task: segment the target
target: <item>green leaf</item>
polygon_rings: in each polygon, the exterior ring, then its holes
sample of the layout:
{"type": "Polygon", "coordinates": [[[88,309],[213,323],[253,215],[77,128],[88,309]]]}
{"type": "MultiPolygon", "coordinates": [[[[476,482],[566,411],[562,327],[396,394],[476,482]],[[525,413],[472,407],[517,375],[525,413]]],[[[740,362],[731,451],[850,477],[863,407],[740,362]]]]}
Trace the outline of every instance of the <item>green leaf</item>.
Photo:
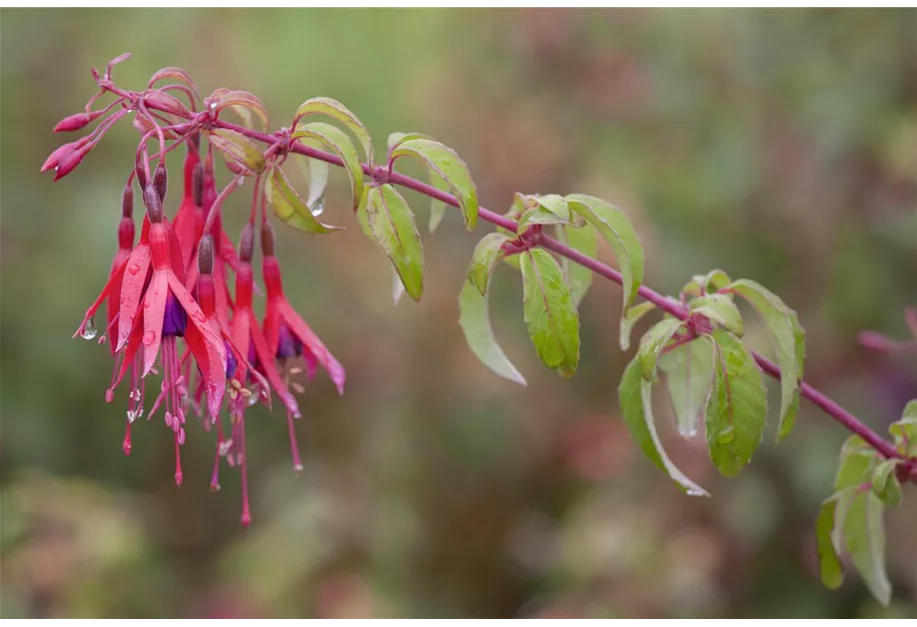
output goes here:
{"type": "Polygon", "coordinates": [[[643,377],[651,382],[655,377],[657,361],[661,352],[672,338],[683,327],[683,322],[673,318],[666,318],[656,324],[647,331],[640,340],[639,355],[643,377]]]}
{"type": "Polygon", "coordinates": [[[209,138],[214,147],[218,150],[227,158],[255,173],[260,173],[264,171],[265,165],[263,154],[256,144],[240,133],[225,129],[213,129],[209,138]]]}
{"type": "Polygon", "coordinates": [[[619,398],[623,419],[633,437],[647,458],[676,482],[683,491],[690,495],[699,496],[710,496],[706,491],[691,480],[675,466],[664,451],[655,426],[652,410],[651,397],[652,384],[644,379],[639,359],[635,358],[630,362],[623,375],[619,387],[619,398]]]}
{"type": "Polygon", "coordinates": [[[468,277],[482,295],[486,294],[488,280],[500,255],[502,245],[511,239],[504,234],[495,232],[487,235],[479,241],[475,248],[468,272],[468,277]]]}
{"type": "Polygon", "coordinates": [[[305,202],[290,184],[280,167],[273,167],[268,175],[265,188],[266,198],[273,210],[275,215],[288,225],[311,234],[323,234],[332,232],[344,228],[324,224],[317,220],[305,202]]]}
{"type": "Polygon", "coordinates": [[[227,106],[243,119],[249,128],[254,128],[252,122],[251,113],[253,112],[257,115],[261,122],[261,131],[267,131],[270,127],[270,120],[266,109],[258,97],[251,93],[246,91],[236,90],[227,90],[222,92],[218,100],[215,104],[214,111],[217,113],[227,106]]]}
{"type": "Polygon", "coordinates": [[[624,325],[623,318],[635,299],[644,277],[644,255],[642,247],[635,231],[629,220],[621,210],[612,204],[594,197],[580,194],[574,194],[566,197],[570,209],[581,216],[598,230],[609,243],[615,255],[623,280],[624,295],[622,309],[622,334],[624,325]]]}
{"type": "Polygon", "coordinates": [[[795,419],[794,402],[798,405],[799,367],[797,360],[795,331],[792,312],[780,298],[756,282],[743,279],[731,284],[728,289],[746,299],[756,310],[764,323],[776,351],[777,362],[781,370],[781,409],[777,440],[783,439],[792,429],[795,419]]]}
{"type": "MultiPolygon", "coordinates": [[[[445,215],[446,208],[446,204],[442,201],[432,197],[431,202],[429,224],[428,229],[431,234],[435,232],[445,215]]],[[[430,182],[432,186],[441,191],[449,193],[450,189],[448,183],[432,169],[429,169],[430,182]]]]}
{"type": "Polygon", "coordinates": [[[727,274],[721,270],[715,269],[704,275],[699,274],[693,276],[691,280],[682,288],[681,293],[689,296],[696,297],[703,295],[712,291],[716,291],[725,287],[731,283],[731,280],[727,274]]]}
{"type": "Polygon", "coordinates": [[[868,489],[861,489],[854,492],[842,518],[838,515],[838,523],[841,529],[845,547],[855,567],[860,574],[871,593],[883,606],[887,606],[891,596],[891,585],[887,576],[885,564],[885,531],[882,518],[883,510],[882,502],[868,489]]]}
{"type": "Polygon", "coordinates": [[[476,189],[467,166],[453,150],[440,143],[427,138],[416,137],[403,140],[394,147],[390,154],[390,162],[407,155],[416,156],[426,163],[430,170],[446,181],[451,191],[458,201],[464,216],[466,227],[469,231],[473,230],[477,222],[478,214],[478,202],[476,189]]]}
{"type": "Polygon", "coordinates": [[[885,504],[891,506],[899,506],[902,497],[900,484],[894,473],[900,460],[887,459],[879,463],[873,472],[872,479],[872,485],[873,493],[885,504]]]}
{"type": "Polygon", "coordinates": [[[712,460],[721,474],[727,477],[735,477],[749,461],[762,439],[766,420],[767,406],[766,390],[762,377],[749,350],[738,338],[724,330],[716,330],[712,336],[717,346],[717,355],[714,361],[714,382],[707,408],[705,424],[709,451],[712,460]]]}
{"type": "Polygon", "coordinates": [[[562,270],[553,256],[541,249],[532,249],[521,254],[521,263],[524,297],[524,316],[530,337],[543,363],[566,377],[572,376],[578,366],[580,345],[579,332],[579,319],[570,288],[567,284],[562,270]]]}
{"type": "Polygon", "coordinates": [[[363,171],[359,156],[349,136],[342,130],[330,124],[322,122],[315,122],[300,126],[291,136],[291,140],[306,139],[316,140],[336,153],[344,163],[351,184],[353,195],[353,208],[357,208],[363,195],[363,171]]]}
{"type": "Polygon", "coordinates": [[[858,488],[871,482],[873,473],[878,462],[876,451],[858,436],[854,435],[848,438],[842,448],[840,462],[835,482],[835,491],[839,492],[848,488],[858,488]]]}
{"type": "Polygon", "coordinates": [[[917,400],[911,400],[906,406],[903,412],[902,419],[890,425],[889,431],[895,440],[897,450],[903,455],[907,457],[913,457],[917,456],[917,400]]]}
{"type": "MultiPolygon", "coordinates": [[[[597,253],[597,232],[594,227],[587,225],[577,228],[566,225],[559,225],[556,230],[559,241],[591,258],[595,258],[597,253]]],[[[590,287],[594,276],[592,271],[579,264],[575,263],[564,257],[561,264],[573,292],[574,303],[578,306],[590,287]]]]}
{"type": "Polygon", "coordinates": [[[710,294],[691,301],[690,306],[691,311],[701,314],[736,335],[741,336],[744,332],[744,325],[740,312],[731,298],[724,294],[710,294]]]}
{"type": "Polygon", "coordinates": [[[321,160],[294,153],[289,156],[294,157],[303,179],[307,182],[309,191],[305,202],[314,216],[321,215],[324,210],[325,194],[331,165],[321,160]]]}
{"type": "Polygon", "coordinates": [[[660,356],[657,367],[665,373],[665,381],[676,417],[677,428],[682,437],[691,438],[696,435],[701,418],[705,413],[712,386],[713,366],[716,349],[710,336],[703,336],[660,356]]]}
{"type": "Polygon", "coordinates": [[[647,313],[655,308],[654,304],[650,302],[645,302],[632,307],[623,315],[621,323],[621,330],[619,339],[621,351],[627,351],[630,346],[632,330],[638,321],[647,313]]]}
{"type": "Polygon", "coordinates": [[[316,97],[306,101],[299,106],[295,115],[294,135],[300,128],[301,118],[314,114],[322,114],[333,118],[342,124],[356,136],[363,148],[367,161],[371,167],[374,160],[371,136],[365,126],[346,106],[334,99],[322,97],[316,97]]]}
{"type": "Polygon", "coordinates": [[[569,223],[572,218],[571,212],[568,203],[564,197],[556,194],[551,194],[547,195],[533,195],[525,197],[539,207],[563,221],[569,223]]]}
{"type": "Polygon", "coordinates": [[[518,222],[517,233],[522,235],[530,226],[537,225],[548,225],[567,224],[569,220],[560,217],[540,206],[535,207],[527,210],[521,217],[518,222]]]}
{"type": "Polygon", "coordinates": [[[466,280],[459,296],[460,322],[468,345],[481,362],[500,376],[525,386],[527,382],[506,356],[496,340],[489,320],[487,294],[482,295],[470,281],[466,280]]]}
{"type": "Polygon", "coordinates": [[[423,289],[423,252],[420,237],[415,224],[413,214],[404,199],[391,185],[387,184],[369,189],[367,203],[361,203],[358,211],[365,212],[365,220],[372,237],[389,258],[401,279],[408,294],[415,300],[419,300],[423,289]]]}
{"type": "Polygon", "coordinates": [[[835,526],[835,516],[837,504],[837,494],[823,502],[816,523],[817,553],[819,560],[821,579],[825,586],[831,589],[837,589],[843,582],[843,566],[832,536],[835,526]]]}

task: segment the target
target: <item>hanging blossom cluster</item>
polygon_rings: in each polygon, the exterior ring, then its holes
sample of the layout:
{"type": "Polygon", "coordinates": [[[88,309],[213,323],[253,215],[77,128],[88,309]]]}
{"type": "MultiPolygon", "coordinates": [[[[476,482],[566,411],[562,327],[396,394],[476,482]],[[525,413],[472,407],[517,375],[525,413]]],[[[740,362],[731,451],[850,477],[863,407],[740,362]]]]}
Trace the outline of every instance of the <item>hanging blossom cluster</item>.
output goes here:
{"type": "MultiPolygon", "coordinates": [[[[222,226],[221,204],[252,172],[242,162],[226,161],[235,178],[218,193],[213,153],[218,141],[208,133],[214,110],[213,96],[202,101],[192,81],[177,67],[157,71],[144,92],[120,91],[111,81],[112,67],[129,56],[125,54],[109,63],[103,76],[92,70],[100,91],[90,99],[83,112],[69,116],[56,125],[55,132],[77,131],[100,119],[94,131],[53,151],[41,169],[55,172],[55,181],[71,172],[120,119],[130,116],[141,135],[134,166],[123,190],[116,252],[107,281],[89,308],[74,336],[107,344],[115,365],[105,401],[127,397],[123,453],[131,454],[132,430],[139,419],[162,419],[175,443],[175,484],[183,484],[180,451],[188,436],[188,416],[199,416],[206,431],[216,431],[215,459],[210,489],[218,491],[221,460],[241,471],[243,526],[250,524],[245,437],[245,411],[259,403],[271,407],[274,394],[286,412],[294,469],[302,469],[293,422],[302,415],[291,391],[304,392],[297,375],[312,379],[321,365],[342,394],[346,372],[284,296],[280,266],[274,254],[274,233],[265,208],[264,190],[257,175],[249,220],[242,230],[236,247],[222,226]],[[168,181],[165,154],[185,145],[182,198],[171,220],[166,211],[168,181]],[[252,305],[256,291],[252,262],[258,233],[266,304],[264,319],[257,319],[252,305]],[[137,242],[134,215],[136,187],[144,210],[137,242]],[[97,99],[111,93],[116,99],[102,109],[93,109],[97,99]],[[179,82],[154,89],[155,83],[171,79],[179,82]],[[202,160],[201,135],[210,137],[202,160]],[[151,142],[158,144],[158,152],[151,154],[151,142]],[[159,379],[159,384],[150,383],[150,374],[159,379]],[[172,92],[184,96],[187,107],[172,92]]],[[[279,144],[268,150],[267,158],[282,158],[284,152],[279,144]]]]}

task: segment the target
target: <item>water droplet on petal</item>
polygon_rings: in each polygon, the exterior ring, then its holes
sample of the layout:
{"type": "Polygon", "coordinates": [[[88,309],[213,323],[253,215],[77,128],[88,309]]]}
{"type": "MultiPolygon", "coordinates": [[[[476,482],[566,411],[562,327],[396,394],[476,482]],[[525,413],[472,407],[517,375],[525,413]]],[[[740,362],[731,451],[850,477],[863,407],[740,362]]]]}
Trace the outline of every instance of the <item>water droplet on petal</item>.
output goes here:
{"type": "Polygon", "coordinates": [[[325,208],[324,196],[321,196],[313,202],[309,207],[311,212],[313,216],[320,216],[323,212],[325,208]]]}
{"type": "Polygon", "coordinates": [[[149,330],[144,333],[143,340],[144,345],[151,346],[155,341],[157,336],[155,330],[149,330]]]}
{"type": "Polygon", "coordinates": [[[128,266],[128,272],[133,275],[135,275],[141,270],[140,265],[136,263],[133,263],[128,266]]]}
{"type": "Polygon", "coordinates": [[[86,321],[81,331],[81,337],[85,340],[91,340],[95,338],[98,332],[95,322],[93,317],[89,317],[86,321]]]}

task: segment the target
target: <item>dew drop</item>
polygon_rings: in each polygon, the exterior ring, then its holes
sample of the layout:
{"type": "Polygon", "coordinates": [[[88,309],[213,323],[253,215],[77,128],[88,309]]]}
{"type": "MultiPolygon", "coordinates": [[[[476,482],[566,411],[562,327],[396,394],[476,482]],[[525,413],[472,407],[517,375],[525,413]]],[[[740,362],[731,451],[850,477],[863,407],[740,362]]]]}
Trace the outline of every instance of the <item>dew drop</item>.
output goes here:
{"type": "Polygon", "coordinates": [[[132,263],[128,268],[129,273],[133,275],[136,275],[140,270],[140,265],[136,263],[132,263]]]}
{"type": "Polygon", "coordinates": [[[86,321],[81,331],[81,337],[85,340],[90,340],[94,339],[97,335],[98,331],[93,317],[89,317],[86,321]]]}
{"type": "Polygon", "coordinates": [[[679,428],[679,432],[682,437],[686,439],[690,439],[695,437],[698,432],[697,428],[693,426],[689,427],[685,427],[679,428]]]}
{"type": "Polygon", "coordinates": [[[148,346],[152,345],[155,341],[157,336],[155,330],[149,330],[144,333],[143,340],[144,345],[148,346]]]}
{"type": "Polygon", "coordinates": [[[300,474],[304,471],[304,466],[301,464],[294,464],[293,469],[295,474],[300,474]]]}
{"type": "Polygon", "coordinates": [[[716,436],[716,440],[718,444],[726,444],[733,441],[735,436],[735,429],[733,426],[729,426],[724,429],[716,436]]]}
{"type": "Polygon", "coordinates": [[[247,401],[248,407],[252,407],[253,406],[257,403],[258,397],[255,395],[250,395],[248,396],[247,397],[247,401]]]}
{"type": "Polygon", "coordinates": [[[220,491],[221,487],[219,483],[211,483],[210,488],[211,492],[216,492],[220,491]]]}
{"type": "Polygon", "coordinates": [[[313,202],[309,207],[311,212],[313,216],[320,216],[323,212],[325,208],[324,197],[325,196],[321,196],[313,202]]]}

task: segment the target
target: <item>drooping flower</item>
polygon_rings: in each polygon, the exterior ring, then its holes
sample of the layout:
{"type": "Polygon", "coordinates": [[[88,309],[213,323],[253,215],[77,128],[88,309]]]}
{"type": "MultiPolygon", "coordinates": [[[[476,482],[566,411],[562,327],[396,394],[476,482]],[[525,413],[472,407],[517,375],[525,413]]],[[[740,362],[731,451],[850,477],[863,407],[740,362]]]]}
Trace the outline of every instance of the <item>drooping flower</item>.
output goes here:
{"type": "Polygon", "coordinates": [[[185,286],[181,276],[184,266],[176,235],[162,213],[162,202],[154,185],[150,184],[144,190],[143,197],[149,221],[149,256],[135,259],[133,252],[127,263],[139,263],[135,273],[129,264],[122,289],[118,350],[125,348],[125,360],[142,348],[142,376],[147,376],[159,357],[163,378],[162,389],[165,408],[164,422],[174,432],[176,459],[176,484],[182,484],[182,474],[179,448],[185,441],[183,399],[187,393],[180,367],[176,338],[183,336],[202,375],[207,394],[207,406],[212,419],[216,420],[222,405],[226,381],[227,354],[223,341],[208,323],[207,317],[185,286]],[[151,272],[148,284],[136,289],[131,278],[151,272]]]}
{"type": "Polygon", "coordinates": [[[203,170],[198,153],[199,145],[196,136],[187,141],[187,152],[184,165],[184,186],[182,200],[173,222],[173,226],[181,248],[185,271],[189,269],[200,234],[198,227],[202,231],[205,218],[202,204],[203,170]]]}
{"type": "Polygon", "coordinates": [[[267,301],[263,329],[269,352],[283,365],[297,357],[302,356],[306,362],[309,379],[313,378],[318,365],[323,367],[342,395],[346,376],[344,368],[334,357],[308,325],[291,306],[284,294],[279,264],[273,253],[274,247],[274,239],[273,230],[269,223],[264,222],[261,227],[262,263],[263,276],[267,293],[267,301]]]}
{"type": "MultiPolygon", "coordinates": [[[[86,312],[83,320],[74,336],[79,335],[85,339],[93,339],[98,333],[94,318],[99,307],[104,303],[106,307],[106,323],[99,341],[104,341],[118,319],[120,310],[121,288],[127,262],[133,250],[135,233],[133,217],[133,192],[130,182],[125,187],[122,197],[122,216],[118,230],[118,249],[111,266],[108,281],[99,296],[86,312]]],[[[139,381],[139,364],[133,360],[126,363],[131,383],[131,388],[126,416],[125,434],[122,447],[126,455],[131,453],[131,423],[142,415],[143,386],[139,381]]],[[[116,353],[116,346],[114,342],[108,341],[110,351],[116,361],[112,377],[112,388],[124,361],[124,353],[116,353]]],[[[113,390],[110,388],[106,396],[109,403],[113,400],[113,390]]],[[[142,242],[141,246],[147,245],[142,242]]]]}

